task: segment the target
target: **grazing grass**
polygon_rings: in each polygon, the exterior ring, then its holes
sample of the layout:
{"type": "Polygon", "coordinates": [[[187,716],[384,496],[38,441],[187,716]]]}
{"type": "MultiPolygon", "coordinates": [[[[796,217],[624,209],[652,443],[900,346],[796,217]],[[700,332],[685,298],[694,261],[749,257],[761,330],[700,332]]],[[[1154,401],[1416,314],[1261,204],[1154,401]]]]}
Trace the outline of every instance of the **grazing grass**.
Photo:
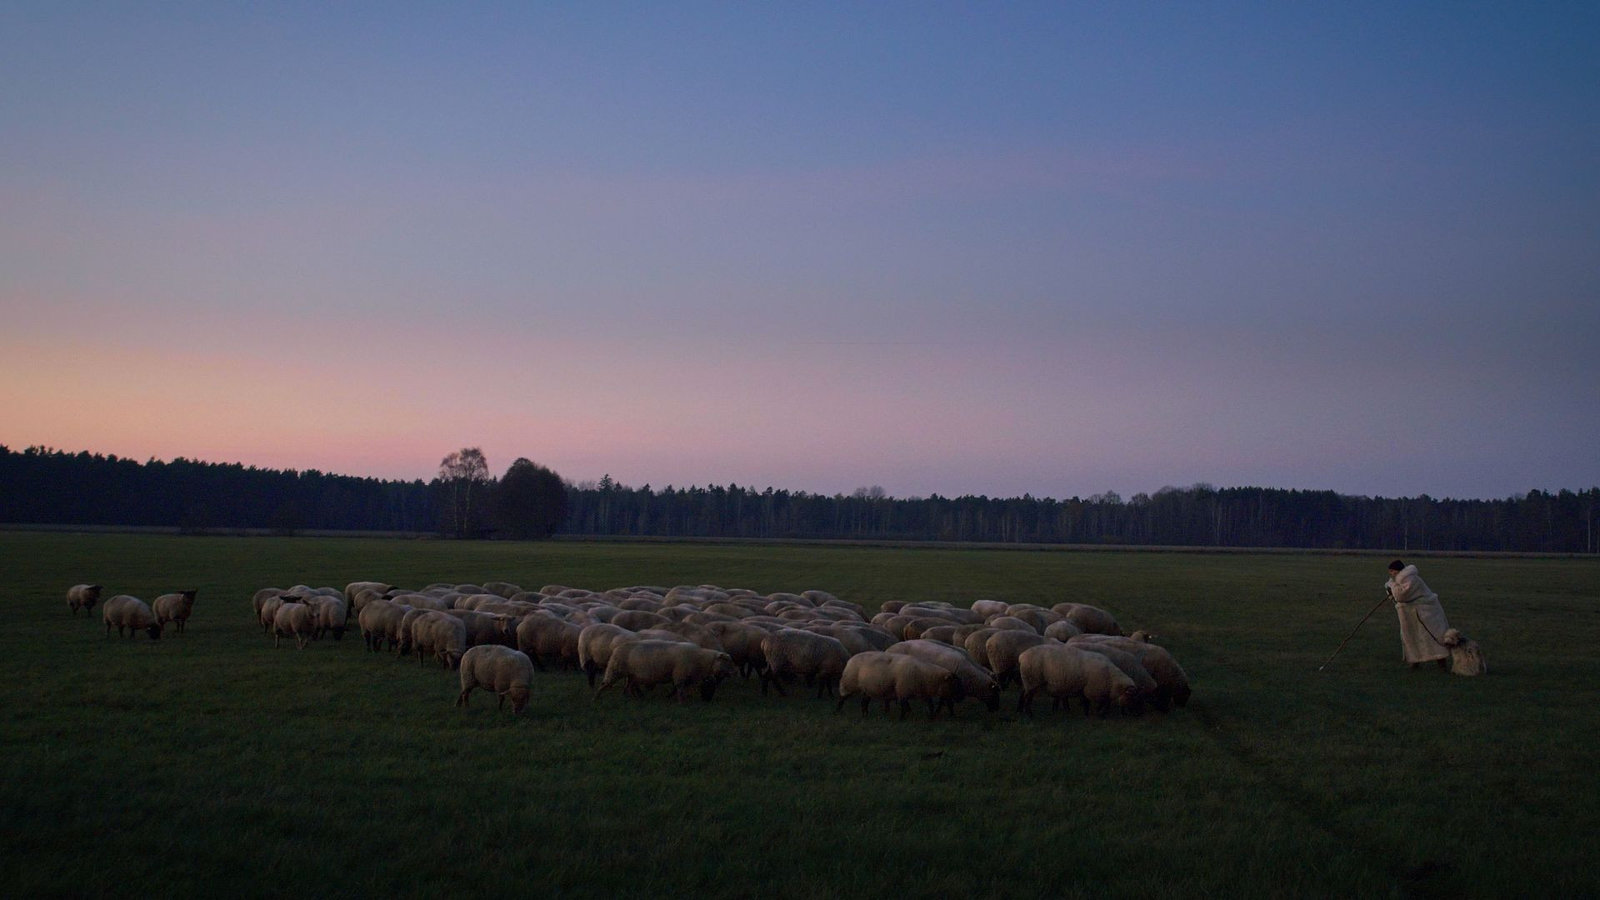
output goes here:
{"type": "Polygon", "coordinates": [[[1325,673],[1316,668],[1380,595],[1387,557],[937,550],[777,545],[510,543],[0,533],[0,571],[5,571],[0,783],[0,859],[11,896],[197,894],[660,896],[832,898],[842,896],[1499,896],[1600,894],[1600,875],[1588,864],[1600,814],[1600,563],[1593,560],[1421,558],[1452,622],[1485,644],[1491,675],[1475,680],[1401,666],[1393,612],[1380,610],[1325,673]],[[998,715],[968,704],[954,720],[868,716],[802,695],[763,698],[754,683],[728,682],[711,704],[591,696],[578,673],[537,673],[528,714],[515,720],[483,693],[458,711],[455,673],[364,652],[358,637],[275,650],[252,621],[249,598],[256,588],[370,579],[405,584],[502,579],[528,586],[708,583],[766,591],[823,588],[872,608],[889,599],[1083,601],[1111,609],[1127,627],[1152,627],[1189,672],[1196,698],[1175,713],[1100,720],[1043,711],[1031,722],[1014,715],[1015,688],[998,715]],[[101,623],[68,616],[64,589],[83,580],[142,597],[197,587],[200,592],[187,634],[106,640],[101,623]]]}

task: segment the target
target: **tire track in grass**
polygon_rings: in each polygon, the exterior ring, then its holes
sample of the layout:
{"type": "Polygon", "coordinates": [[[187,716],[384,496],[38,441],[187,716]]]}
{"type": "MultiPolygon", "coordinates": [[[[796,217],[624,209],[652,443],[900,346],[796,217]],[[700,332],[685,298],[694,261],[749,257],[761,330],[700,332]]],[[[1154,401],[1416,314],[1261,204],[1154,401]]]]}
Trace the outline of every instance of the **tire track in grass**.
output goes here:
{"type": "Polygon", "coordinates": [[[1374,840],[1363,832],[1335,825],[1338,811],[1334,803],[1279,772],[1273,763],[1236,738],[1222,723],[1221,718],[1204,699],[1195,699],[1190,704],[1209,739],[1227,756],[1273,791],[1276,798],[1300,814],[1312,828],[1323,833],[1337,843],[1355,848],[1363,855],[1378,861],[1394,881],[1392,888],[1404,897],[1440,898],[1461,896],[1462,888],[1454,880],[1455,866],[1446,860],[1426,860],[1416,866],[1397,859],[1387,845],[1374,840]]]}

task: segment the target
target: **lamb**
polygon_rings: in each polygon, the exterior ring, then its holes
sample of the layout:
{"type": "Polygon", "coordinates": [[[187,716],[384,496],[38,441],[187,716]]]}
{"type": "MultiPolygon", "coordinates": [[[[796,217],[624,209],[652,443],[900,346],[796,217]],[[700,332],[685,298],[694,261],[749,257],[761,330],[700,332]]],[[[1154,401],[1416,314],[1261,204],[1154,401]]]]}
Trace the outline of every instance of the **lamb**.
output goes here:
{"type": "Polygon", "coordinates": [[[933,664],[909,655],[873,651],[852,656],[841,674],[836,712],[841,711],[847,699],[860,696],[862,713],[865,717],[872,699],[881,699],[886,714],[891,701],[899,701],[902,720],[906,717],[912,699],[923,699],[928,702],[930,718],[936,717],[941,706],[952,706],[960,691],[960,680],[956,674],[933,664]]]}
{"type": "Polygon", "coordinates": [[[1119,636],[1123,633],[1114,616],[1100,608],[1078,603],[1058,603],[1050,609],[1072,622],[1085,633],[1095,633],[1119,636]]]}
{"type": "Polygon", "coordinates": [[[281,645],[282,636],[292,636],[296,641],[299,649],[303,650],[308,642],[314,635],[316,628],[316,617],[313,608],[304,602],[291,601],[281,603],[275,611],[272,628],[275,648],[281,645]]]}
{"type": "Polygon", "coordinates": [[[768,684],[774,686],[780,695],[786,695],[782,683],[798,676],[808,685],[817,684],[817,696],[832,696],[845,665],[852,655],[838,639],[786,627],[768,636],[762,640],[762,651],[766,661],[766,668],[762,673],[762,691],[765,696],[768,684]]]}
{"type": "Polygon", "coordinates": [[[503,708],[505,700],[510,697],[513,715],[521,714],[529,699],[533,669],[531,660],[522,652],[501,645],[484,644],[468,648],[460,659],[459,666],[461,689],[456,706],[461,707],[467,706],[471,692],[478,687],[488,688],[498,695],[497,709],[503,708]]]}
{"type": "Polygon", "coordinates": [[[466,626],[460,620],[441,611],[428,610],[411,622],[412,643],[419,660],[419,665],[423,665],[429,656],[439,660],[445,668],[457,668],[466,648],[466,626]]]}
{"type": "MultiPolygon", "coordinates": [[[[892,646],[885,652],[912,656],[956,674],[961,684],[958,700],[968,696],[981,702],[992,712],[998,710],[1000,702],[1000,687],[998,681],[990,671],[977,665],[965,651],[946,644],[924,639],[904,642],[892,646]]],[[[952,716],[955,709],[951,706],[952,716]]]]}
{"type": "Polygon", "coordinates": [[[657,684],[670,683],[679,702],[686,702],[688,689],[698,685],[703,700],[710,702],[719,683],[735,673],[733,662],[729,654],[710,650],[685,642],[658,640],[634,640],[614,646],[604,677],[594,696],[597,700],[600,693],[619,681],[627,680],[626,692],[638,697],[643,690],[657,684]]]}
{"type": "Polygon", "coordinates": [[[1031,630],[1011,630],[1001,629],[989,637],[985,643],[985,658],[989,669],[994,672],[1001,687],[1018,680],[1020,675],[1019,666],[1020,655],[1027,649],[1046,643],[1057,643],[1031,630]]]}
{"type": "Polygon", "coordinates": [[[1476,641],[1466,638],[1456,628],[1450,628],[1441,636],[1440,643],[1450,650],[1450,670],[1454,675],[1473,676],[1486,674],[1487,670],[1486,662],[1480,646],[1476,641]]]}
{"type": "Polygon", "coordinates": [[[111,627],[115,626],[120,637],[127,628],[128,637],[132,638],[137,630],[144,629],[151,640],[157,640],[161,637],[162,626],[149,606],[139,599],[129,595],[117,595],[106,601],[102,608],[103,620],[106,626],[106,636],[110,636],[111,627]]]}
{"type": "Polygon", "coordinates": [[[1092,708],[1103,716],[1113,704],[1126,708],[1138,700],[1138,688],[1133,681],[1104,656],[1068,645],[1050,642],[1024,650],[1018,661],[1022,685],[1018,711],[1031,716],[1033,698],[1041,689],[1068,707],[1070,698],[1077,697],[1083,701],[1085,714],[1092,708]]]}
{"type": "Polygon", "coordinates": [[[181,634],[185,631],[187,621],[191,614],[197,591],[189,590],[176,593],[171,593],[158,596],[152,604],[152,609],[163,628],[169,622],[175,622],[177,632],[181,634]]]}
{"type": "Polygon", "coordinates": [[[80,584],[69,588],[66,597],[70,612],[74,616],[81,607],[86,613],[86,617],[92,613],[92,608],[99,600],[102,589],[102,585],[94,585],[80,584]]]}

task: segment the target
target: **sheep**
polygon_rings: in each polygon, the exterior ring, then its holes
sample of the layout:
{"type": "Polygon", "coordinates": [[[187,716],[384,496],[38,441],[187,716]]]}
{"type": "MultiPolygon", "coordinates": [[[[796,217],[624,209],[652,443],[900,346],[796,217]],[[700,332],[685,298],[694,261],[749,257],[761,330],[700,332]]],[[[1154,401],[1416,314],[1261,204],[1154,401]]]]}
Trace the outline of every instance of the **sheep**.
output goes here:
{"type": "Polygon", "coordinates": [[[582,628],[548,613],[527,615],[516,627],[516,648],[529,655],[536,667],[542,671],[550,665],[578,667],[579,663],[578,638],[582,628]]]}
{"type": "Polygon", "coordinates": [[[395,649],[399,644],[398,627],[405,613],[412,608],[385,600],[377,600],[369,603],[363,607],[357,618],[368,651],[375,652],[381,650],[386,641],[389,649],[395,649]]]}
{"type": "Polygon", "coordinates": [[[1464,637],[1456,628],[1449,628],[1441,637],[1440,643],[1450,650],[1450,670],[1454,675],[1473,676],[1486,674],[1487,670],[1486,660],[1478,643],[1474,640],[1464,637]]]}
{"type": "Polygon", "coordinates": [[[1103,609],[1079,603],[1057,603],[1051,609],[1073,623],[1085,633],[1095,633],[1118,636],[1124,634],[1113,615],[1103,609]]]}
{"type": "Polygon", "coordinates": [[[762,642],[762,651],[766,661],[766,668],[762,673],[762,691],[764,696],[769,683],[776,688],[780,696],[786,695],[782,683],[799,675],[807,685],[817,684],[817,697],[834,695],[834,689],[851,654],[838,639],[787,627],[767,636],[762,642]]]}
{"type": "Polygon", "coordinates": [[[508,599],[522,592],[522,588],[512,583],[501,581],[490,581],[485,583],[481,586],[485,592],[496,595],[508,599]]]}
{"type": "Polygon", "coordinates": [[[344,589],[343,594],[346,603],[354,607],[357,595],[363,591],[370,590],[381,596],[392,589],[392,585],[383,582],[369,581],[357,581],[347,584],[344,589]]]}
{"type": "Polygon", "coordinates": [[[127,628],[128,637],[132,638],[137,630],[144,629],[151,640],[158,640],[162,632],[162,626],[149,606],[139,599],[129,595],[116,595],[102,605],[103,620],[106,626],[106,637],[110,636],[111,628],[115,626],[120,637],[127,628]]]}
{"type": "Polygon", "coordinates": [[[314,638],[321,639],[325,634],[332,633],[336,641],[340,641],[347,628],[349,607],[342,599],[324,596],[315,596],[306,598],[306,603],[312,607],[315,620],[314,638]]]}
{"type": "Polygon", "coordinates": [[[962,644],[964,648],[977,665],[992,669],[988,662],[986,646],[988,638],[1001,630],[988,626],[982,626],[966,636],[962,644]]]}
{"type": "Polygon", "coordinates": [[[1047,610],[1031,604],[1012,604],[1007,609],[1006,614],[1030,624],[1037,631],[1042,634],[1049,625],[1063,620],[1064,616],[1051,610],[1047,610]]]}
{"type": "Polygon", "coordinates": [[[252,598],[252,607],[255,614],[259,620],[262,615],[264,604],[270,599],[281,596],[287,590],[280,588],[270,587],[268,588],[263,588],[255,592],[252,598]]]}
{"type": "Polygon", "coordinates": [[[91,614],[93,606],[98,602],[103,587],[99,585],[77,584],[67,590],[66,599],[70,614],[75,616],[78,609],[83,609],[86,613],[86,618],[91,614]]]}
{"type": "MultiPolygon", "coordinates": [[[[961,685],[957,700],[970,697],[982,703],[992,712],[1000,708],[1000,684],[988,669],[978,666],[964,650],[945,644],[925,639],[903,642],[892,646],[885,652],[912,656],[940,667],[957,675],[961,685]]],[[[953,704],[950,708],[953,716],[954,710],[953,704]]]]}
{"type": "Polygon", "coordinates": [[[295,638],[299,649],[303,650],[308,642],[314,635],[316,628],[316,617],[313,607],[306,603],[290,601],[281,603],[275,611],[272,628],[275,648],[281,646],[281,637],[288,636],[295,638]]]}
{"type": "Polygon", "coordinates": [[[424,593],[404,593],[391,598],[396,601],[415,608],[442,611],[453,608],[454,604],[444,596],[424,593]]]}
{"type": "Polygon", "coordinates": [[[486,644],[497,644],[513,648],[516,641],[514,624],[508,628],[511,617],[491,613],[461,609],[451,609],[443,612],[462,621],[466,626],[466,644],[468,648],[486,644]]]}
{"type": "Polygon", "coordinates": [[[861,697],[861,713],[865,717],[872,699],[880,699],[887,714],[891,700],[900,702],[900,719],[905,719],[912,699],[923,699],[928,702],[930,718],[936,717],[941,706],[951,705],[959,695],[960,681],[955,673],[912,656],[874,651],[852,656],[841,673],[836,714],[851,697],[861,697]]]}
{"type": "Polygon", "coordinates": [[[674,620],[657,612],[642,610],[624,610],[610,618],[611,623],[632,631],[636,631],[667,624],[674,620]]]}
{"type": "MultiPolygon", "coordinates": [[[[936,641],[951,646],[956,646],[956,634],[959,629],[969,627],[954,625],[941,625],[923,630],[916,639],[936,641]]],[[[906,633],[910,634],[910,628],[906,633]]]]}
{"type": "Polygon", "coordinates": [[[1043,632],[1045,637],[1064,642],[1083,633],[1077,625],[1065,618],[1048,625],[1043,632]]]}
{"type": "Polygon", "coordinates": [[[661,640],[635,640],[615,644],[601,683],[595,694],[595,698],[618,681],[627,680],[626,692],[639,697],[643,690],[657,684],[670,683],[680,704],[687,701],[687,690],[698,685],[703,700],[709,702],[721,681],[735,673],[733,662],[728,654],[699,647],[691,643],[661,640]]]}
{"type": "Polygon", "coordinates": [[[1086,716],[1092,707],[1103,716],[1112,705],[1126,707],[1137,701],[1138,691],[1136,683],[1104,656],[1068,645],[1050,642],[1026,649],[1018,660],[1022,689],[1017,710],[1031,717],[1033,697],[1042,689],[1069,709],[1069,699],[1077,697],[1082,700],[1086,716]]]}
{"type": "Polygon", "coordinates": [[[484,687],[498,694],[497,709],[503,708],[506,698],[511,699],[513,715],[522,714],[529,699],[533,669],[531,661],[524,653],[501,645],[483,644],[466,649],[460,660],[459,667],[461,690],[456,704],[459,708],[467,706],[471,692],[478,687],[484,687]]]}
{"type": "Polygon", "coordinates": [[[152,607],[159,623],[164,626],[170,621],[176,624],[176,631],[181,634],[185,631],[186,623],[192,612],[197,592],[192,590],[175,593],[164,594],[153,600],[152,607]]]}
{"type": "Polygon", "coordinates": [[[1172,706],[1184,707],[1192,693],[1186,673],[1168,651],[1158,645],[1136,641],[1126,637],[1091,634],[1086,634],[1069,640],[1068,645],[1089,643],[1098,644],[1103,643],[1126,651],[1134,655],[1156,681],[1157,689],[1150,701],[1157,710],[1165,712],[1172,706]]]}
{"type": "Polygon", "coordinates": [[[977,600],[972,603],[970,608],[974,613],[986,619],[991,616],[1005,614],[1010,605],[1003,601],[993,600],[977,600]]]}
{"type": "Polygon", "coordinates": [[[1138,656],[1109,642],[1093,641],[1074,644],[1071,646],[1101,654],[1107,658],[1135,683],[1138,693],[1138,699],[1126,707],[1131,711],[1137,712],[1142,706],[1145,699],[1156,697],[1160,691],[1159,684],[1145,667],[1138,656]]]}
{"type": "Polygon", "coordinates": [[[441,611],[428,610],[424,612],[411,623],[412,644],[417,654],[420,665],[424,665],[428,657],[438,659],[445,668],[457,668],[466,648],[466,626],[462,621],[441,611]]]}
{"type": "Polygon", "coordinates": [[[615,646],[619,643],[639,639],[636,633],[608,623],[597,623],[582,628],[578,637],[578,666],[585,674],[590,688],[595,687],[596,677],[605,671],[615,646]]]}
{"type": "Polygon", "coordinates": [[[1017,630],[1037,635],[1042,634],[1042,629],[1036,627],[1028,621],[1009,615],[992,616],[986,620],[986,626],[1004,630],[1017,630]]]}
{"type": "Polygon", "coordinates": [[[743,678],[748,679],[752,673],[762,671],[767,663],[761,646],[763,641],[771,632],[767,629],[741,621],[731,622],[713,622],[706,625],[707,630],[720,640],[725,651],[730,655],[743,678]]]}
{"type": "Polygon", "coordinates": [[[1000,629],[985,641],[985,658],[989,669],[994,672],[999,683],[1002,687],[1019,679],[1018,659],[1025,650],[1047,642],[1056,643],[1032,631],[1000,629]]]}

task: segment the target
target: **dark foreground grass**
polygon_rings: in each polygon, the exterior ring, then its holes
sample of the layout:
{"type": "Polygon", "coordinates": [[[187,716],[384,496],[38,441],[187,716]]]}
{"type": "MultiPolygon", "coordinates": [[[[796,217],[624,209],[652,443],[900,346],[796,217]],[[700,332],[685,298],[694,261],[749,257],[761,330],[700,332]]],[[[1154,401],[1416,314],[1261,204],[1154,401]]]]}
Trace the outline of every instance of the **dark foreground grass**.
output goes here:
{"type": "Polygon", "coordinates": [[[1393,612],[1381,609],[1326,673],[1315,669],[1380,594],[1385,557],[968,551],[786,546],[515,544],[0,533],[5,587],[0,870],[9,896],[203,894],[645,896],[691,893],[713,897],[959,896],[1500,896],[1600,894],[1589,856],[1599,820],[1600,564],[1590,560],[1421,560],[1452,621],[1486,645],[1492,674],[1475,680],[1401,667],[1393,612]],[[529,586],[712,583],[771,591],[820,587],[873,607],[889,599],[1083,601],[1111,608],[1127,626],[1155,628],[1188,671],[1197,693],[1187,710],[1130,719],[1016,715],[965,708],[955,720],[865,718],[809,697],[763,698],[754,684],[727,683],[712,704],[591,696],[577,673],[538,674],[528,715],[514,720],[480,692],[470,710],[454,709],[455,674],[365,653],[358,638],[276,650],[252,623],[248,597],[262,585],[342,584],[366,577],[406,584],[503,579],[529,586]],[[201,595],[188,633],[159,641],[106,639],[100,622],[69,618],[62,594],[79,580],[144,597],[195,586],[201,595]]]}

